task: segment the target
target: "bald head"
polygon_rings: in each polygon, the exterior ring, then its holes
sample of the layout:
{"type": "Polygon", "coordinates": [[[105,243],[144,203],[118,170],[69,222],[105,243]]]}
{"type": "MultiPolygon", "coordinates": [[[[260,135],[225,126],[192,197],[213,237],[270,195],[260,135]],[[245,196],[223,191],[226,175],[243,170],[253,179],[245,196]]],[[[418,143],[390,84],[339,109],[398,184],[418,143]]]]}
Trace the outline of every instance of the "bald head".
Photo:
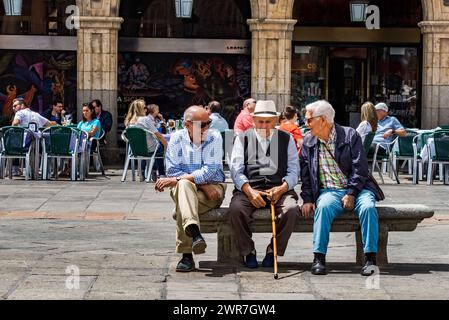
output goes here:
{"type": "Polygon", "coordinates": [[[194,105],[190,107],[185,111],[184,116],[184,120],[187,121],[200,121],[204,122],[209,120],[209,115],[208,113],[203,107],[194,105]]]}
{"type": "Polygon", "coordinates": [[[243,108],[247,110],[247,111],[251,113],[254,112],[256,103],[256,100],[253,98],[248,98],[250,99],[246,99],[243,104],[243,108]]]}
{"type": "Polygon", "coordinates": [[[204,141],[205,141],[210,123],[209,114],[203,107],[199,106],[191,106],[185,111],[184,116],[184,121],[185,127],[188,131],[189,135],[191,139],[194,144],[199,145],[204,141]]]}

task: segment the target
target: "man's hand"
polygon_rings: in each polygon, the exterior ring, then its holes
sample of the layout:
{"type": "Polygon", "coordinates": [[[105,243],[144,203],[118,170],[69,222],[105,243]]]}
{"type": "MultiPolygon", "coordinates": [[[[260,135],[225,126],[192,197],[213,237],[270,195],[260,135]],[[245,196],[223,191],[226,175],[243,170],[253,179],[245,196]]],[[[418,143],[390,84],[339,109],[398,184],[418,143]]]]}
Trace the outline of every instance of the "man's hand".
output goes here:
{"type": "Polygon", "coordinates": [[[242,190],[248,198],[253,206],[257,208],[261,208],[266,206],[266,203],[262,197],[262,196],[266,196],[268,195],[264,192],[253,189],[247,182],[242,188],[242,190]]]}
{"type": "Polygon", "coordinates": [[[163,115],[159,113],[155,116],[161,120],[159,121],[164,121],[163,115]]]}
{"type": "Polygon", "coordinates": [[[392,129],[390,129],[386,131],[383,136],[385,140],[386,139],[388,138],[393,134],[394,130],[392,129]]]}
{"type": "Polygon", "coordinates": [[[301,212],[303,217],[308,218],[309,218],[314,211],[315,211],[316,207],[314,203],[304,203],[301,208],[301,212]]]}
{"type": "Polygon", "coordinates": [[[221,196],[220,192],[212,185],[201,185],[197,188],[203,191],[208,199],[212,201],[216,201],[220,200],[221,196]]]}
{"type": "Polygon", "coordinates": [[[347,194],[342,198],[343,208],[345,208],[347,210],[353,210],[355,206],[355,197],[353,195],[349,195],[347,194]]]}
{"type": "Polygon", "coordinates": [[[267,195],[267,197],[271,202],[276,203],[279,201],[283,194],[287,192],[288,190],[288,185],[285,181],[281,186],[271,188],[271,189],[265,191],[267,195]]]}
{"type": "Polygon", "coordinates": [[[159,192],[163,192],[165,188],[170,187],[174,187],[177,185],[177,181],[175,177],[171,178],[162,178],[158,179],[155,185],[155,190],[159,192]]]}

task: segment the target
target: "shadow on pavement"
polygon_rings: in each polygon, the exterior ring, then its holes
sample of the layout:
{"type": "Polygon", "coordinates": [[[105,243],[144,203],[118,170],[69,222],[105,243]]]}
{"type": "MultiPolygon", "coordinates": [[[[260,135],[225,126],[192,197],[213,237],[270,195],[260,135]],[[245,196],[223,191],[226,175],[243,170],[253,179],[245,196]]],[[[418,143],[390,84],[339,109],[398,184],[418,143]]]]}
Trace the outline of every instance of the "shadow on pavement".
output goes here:
{"type": "MultiPolygon", "coordinates": [[[[449,264],[429,263],[392,263],[387,266],[379,268],[381,275],[404,276],[410,276],[418,274],[430,274],[433,272],[447,272],[449,277],[449,264]]],[[[231,274],[235,274],[241,272],[265,272],[268,274],[273,274],[273,268],[262,268],[259,262],[259,268],[254,269],[246,268],[242,263],[226,264],[222,264],[212,261],[201,261],[196,272],[204,272],[206,277],[222,277],[231,274]]],[[[310,272],[311,263],[282,262],[278,264],[279,279],[291,277],[298,275],[305,272],[310,272]]],[[[328,275],[335,274],[360,274],[361,266],[355,263],[327,262],[328,275]]]]}

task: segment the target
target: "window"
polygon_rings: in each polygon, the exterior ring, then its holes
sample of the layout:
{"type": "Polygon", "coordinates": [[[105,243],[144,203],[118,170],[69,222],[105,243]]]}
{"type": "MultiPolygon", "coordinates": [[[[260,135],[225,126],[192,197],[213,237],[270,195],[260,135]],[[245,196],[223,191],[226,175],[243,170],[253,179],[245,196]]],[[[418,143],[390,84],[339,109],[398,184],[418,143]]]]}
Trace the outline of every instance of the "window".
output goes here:
{"type": "Polygon", "coordinates": [[[371,98],[376,102],[386,102],[389,107],[391,115],[396,116],[401,123],[405,126],[414,128],[418,126],[417,108],[419,69],[418,49],[411,47],[385,47],[381,48],[372,49],[370,57],[371,63],[371,98]]]}
{"type": "Polygon", "coordinates": [[[132,2],[133,5],[122,4],[120,8],[120,16],[124,18],[124,22],[118,35],[125,37],[174,38],[206,38],[241,39],[250,38],[249,28],[246,22],[250,17],[250,5],[249,1],[234,0],[219,1],[201,0],[195,0],[193,4],[192,18],[188,19],[176,18],[174,0],[147,0],[136,3],[132,2]]]}
{"type": "Polygon", "coordinates": [[[0,3],[0,34],[23,35],[51,35],[72,36],[76,36],[76,29],[66,29],[66,21],[69,16],[65,11],[68,6],[77,4],[75,0],[2,0],[0,3]],[[15,14],[10,13],[12,6],[14,9],[15,14]]]}
{"type": "Polygon", "coordinates": [[[293,45],[292,70],[292,83],[291,87],[292,103],[299,108],[303,108],[308,104],[320,99],[325,99],[326,69],[326,48],[313,46],[293,45]]]}

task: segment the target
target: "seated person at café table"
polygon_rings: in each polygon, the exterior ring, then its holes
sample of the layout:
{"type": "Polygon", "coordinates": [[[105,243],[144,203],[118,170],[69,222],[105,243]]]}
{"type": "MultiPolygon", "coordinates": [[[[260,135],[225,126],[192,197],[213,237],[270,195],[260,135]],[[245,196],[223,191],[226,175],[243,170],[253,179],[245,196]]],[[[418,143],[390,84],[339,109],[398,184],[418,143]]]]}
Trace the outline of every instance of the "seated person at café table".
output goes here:
{"type": "Polygon", "coordinates": [[[127,128],[135,126],[149,131],[155,135],[147,134],[147,139],[148,152],[152,152],[156,151],[155,168],[158,172],[160,176],[165,176],[164,159],[164,151],[167,147],[167,143],[165,139],[161,133],[157,130],[155,122],[152,114],[159,111],[157,105],[151,105],[147,107],[145,105],[145,101],[141,99],[135,100],[130,104],[129,110],[126,116],[124,123],[127,128]],[[149,108],[151,112],[147,117],[146,115],[145,108],[149,108]],[[160,142],[159,146],[157,150],[156,149],[158,145],[158,141],[160,142]],[[156,136],[157,140],[154,138],[156,136]]]}
{"type": "Polygon", "coordinates": [[[95,109],[91,102],[90,104],[85,103],[84,102],[82,110],[83,116],[83,121],[79,123],[78,122],[77,128],[87,132],[89,137],[98,138],[101,136],[101,126],[100,121],[96,118],[95,117],[95,109]]]}
{"type": "Polygon", "coordinates": [[[377,130],[370,149],[370,154],[373,154],[375,150],[376,144],[381,143],[378,152],[381,156],[386,154],[386,150],[388,146],[384,143],[391,143],[395,139],[396,135],[404,138],[407,134],[404,128],[397,118],[393,116],[388,116],[388,106],[384,103],[379,103],[375,105],[376,113],[378,119],[378,123],[377,130]]]}
{"type": "Polygon", "coordinates": [[[55,121],[58,125],[62,125],[63,110],[64,108],[62,101],[56,98],[53,102],[51,107],[43,113],[43,116],[51,121],[55,121]]]}
{"type": "Polygon", "coordinates": [[[19,111],[17,111],[12,122],[12,126],[28,127],[31,122],[35,123],[40,127],[48,127],[56,124],[56,122],[50,121],[42,116],[38,113],[33,111],[26,105],[25,101],[21,100],[22,106],[19,111]]]}
{"type": "Polygon", "coordinates": [[[184,116],[185,128],[173,133],[169,142],[166,155],[166,164],[167,178],[158,179],[155,185],[156,191],[162,192],[166,188],[171,188],[171,196],[175,204],[177,225],[176,230],[176,252],[182,254],[182,259],[177,263],[176,271],[181,272],[193,271],[195,267],[192,253],[199,254],[205,253],[206,243],[200,232],[200,224],[199,215],[220,206],[224,198],[226,189],[225,178],[222,162],[222,136],[217,130],[208,130],[211,121],[206,110],[198,106],[192,106],[186,110],[184,116]]]}

